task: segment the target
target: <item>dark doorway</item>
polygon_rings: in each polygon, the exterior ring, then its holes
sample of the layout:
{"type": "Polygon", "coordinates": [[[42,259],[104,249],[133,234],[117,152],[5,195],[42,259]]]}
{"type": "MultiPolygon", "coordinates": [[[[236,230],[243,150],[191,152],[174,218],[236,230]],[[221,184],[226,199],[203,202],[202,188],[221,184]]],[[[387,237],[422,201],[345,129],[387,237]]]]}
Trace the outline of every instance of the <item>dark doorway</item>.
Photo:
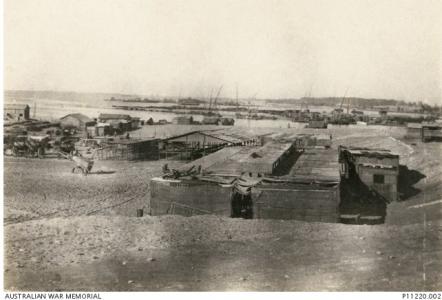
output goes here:
{"type": "MultiPolygon", "coordinates": [[[[341,180],[340,189],[340,193],[341,201],[339,205],[340,222],[346,224],[364,224],[371,225],[384,223],[387,211],[387,205],[388,201],[378,193],[370,188],[360,180],[359,176],[355,173],[354,169],[350,167],[349,172],[350,175],[348,179],[344,178],[341,180]]],[[[378,183],[382,183],[385,178],[374,175],[373,180],[378,183]]]]}
{"type": "Polygon", "coordinates": [[[252,219],[253,217],[253,204],[252,200],[251,193],[243,194],[235,191],[232,196],[231,205],[231,217],[233,218],[237,218],[252,219]]]}

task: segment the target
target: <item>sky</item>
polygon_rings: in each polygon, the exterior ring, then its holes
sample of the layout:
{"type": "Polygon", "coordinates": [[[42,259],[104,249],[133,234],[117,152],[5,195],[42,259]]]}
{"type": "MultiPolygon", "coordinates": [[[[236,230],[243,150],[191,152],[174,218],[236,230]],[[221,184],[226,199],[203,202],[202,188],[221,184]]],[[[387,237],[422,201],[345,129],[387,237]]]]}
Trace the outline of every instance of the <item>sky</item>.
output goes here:
{"type": "Polygon", "coordinates": [[[9,89],[123,93],[150,95],[202,97],[222,86],[221,97],[235,97],[236,86],[240,97],[277,98],[296,98],[306,96],[350,96],[370,98],[391,98],[410,101],[422,101],[433,104],[442,104],[442,1],[420,0],[358,0],[292,0],[288,1],[256,0],[68,0],[4,0],[4,88],[9,89]]]}

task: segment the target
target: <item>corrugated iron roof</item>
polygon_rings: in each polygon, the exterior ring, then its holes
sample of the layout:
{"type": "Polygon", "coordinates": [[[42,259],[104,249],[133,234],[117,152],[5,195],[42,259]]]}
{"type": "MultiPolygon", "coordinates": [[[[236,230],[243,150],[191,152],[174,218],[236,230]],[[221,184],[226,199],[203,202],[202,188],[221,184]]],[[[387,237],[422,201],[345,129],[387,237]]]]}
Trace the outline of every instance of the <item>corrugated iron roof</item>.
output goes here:
{"type": "Polygon", "coordinates": [[[211,154],[189,163],[182,167],[182,170],[186,170],[193,165],[197,166],[201,165],[203,171],[219,174],[223,174],[240,175],[244,172],[265,172],[262,170],[273,170],[273,163],[279,158],[290,148],[292,144],[280,143],[269,143],[261,147],[252,147],[248,146],[236,147],[227,147],[211,154]]]}
{"type": "Polygon", "coordinates": [[[334,149],[319,149],[316,148],[312,149],[306,149],[301,155],[293,166],[288,176],[298,178],[321,180],[326,180],[339,182],[340,178],[338,156],[338,151],[334,149]]]}
{"type": "Polygon", "coordinates": [[[232,132],[227,130],[218,130],[214,129],[216,130],[197,130],[191,131],[181,134],[168,137],[163,139],[164,140],[169,140],[198,133],[204,135],[219,139],[227,143],[234,144],[241,143],[247,141],[249,141],[255,138],[255,136],[242,134],[239,134],[233,131],[232,132]]]}

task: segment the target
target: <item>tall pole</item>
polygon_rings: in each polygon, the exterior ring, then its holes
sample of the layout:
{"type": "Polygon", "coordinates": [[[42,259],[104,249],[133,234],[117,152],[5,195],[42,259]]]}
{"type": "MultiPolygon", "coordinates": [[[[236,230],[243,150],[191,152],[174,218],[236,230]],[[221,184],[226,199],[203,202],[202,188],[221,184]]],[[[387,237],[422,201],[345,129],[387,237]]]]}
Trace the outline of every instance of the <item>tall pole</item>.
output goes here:
{"type": "Polygon", "coordinates": [[[236,83],[236,102],[238,109],[239,107],[238,92],[238,83],[236,83]]]}

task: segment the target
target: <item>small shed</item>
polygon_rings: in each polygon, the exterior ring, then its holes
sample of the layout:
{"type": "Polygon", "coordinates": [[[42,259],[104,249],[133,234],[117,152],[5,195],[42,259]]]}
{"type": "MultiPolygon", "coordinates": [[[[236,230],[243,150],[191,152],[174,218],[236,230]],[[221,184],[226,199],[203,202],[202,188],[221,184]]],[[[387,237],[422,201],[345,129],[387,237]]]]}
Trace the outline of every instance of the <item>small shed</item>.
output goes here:
{"type": "Polygon", "coordinates": [[[328,127],[327,123],[328,122],[324,119],[320,120],[310,120],[309,123],[308,128],[314,128],[321,129],[326,128],[328,127]]]}
{"type": "Polygon", "coordinates": [[[442,141],[442,124],[438,123],[422,123],[422,140],[423,142],[434,141],[442,141]]]}
{"type": "Polygon", "coordinates": [[[190,125],[194,123],[193,121],[194,121],[192,116],[178,116],[173,119],[173,123],[175,124],[182,125],[190,125]]]}
{"type": "Polygon", "coordinates": [[[232,118],[222,118],[221,120],[221,124],[225,126],[233,126],[235,122],[236,121],[232,118]]]}
{"type": "Polygon", "coordinates": [[[399,165],[399,155],[391,153],[389,150],[383,149],[360,148],[339,146],[339,157],[341,165],[341,174],[348,179],[358,179],[370,189],[386,199],[389,202],[398,200],[398,187],[399,165]]]}
{"type": "Polygon", "coordinates": [[[17,104],[13,103],[11,104],[4,104],[4,120],[7,121],[19,121],[28,120],[30,117],[30,109],[29,105],[25,104],[17,104]]]}
{"type": "Polygon", "coordinates": [[[112,129],[109,124],[105,123],[97,123],[92,126],[88,126],[87,128],[87,132],[90,137],[101,137],[112,134],[112,129]]]}
{"type": "Polygon", "coordinates": [[[412,139],[421,139],[422,137],[422,124],[420,123],[408,123],[407,125],[405,138],[412,139]]]}
{"type": "Polygon", "coordinates": [[[134,130],[139,128],[140,126],[140,118],[138,117],[132,117],[131,120],[131,129],[134,130]]]}
{"type": "Polygon", "coordinates": [[[219,117],[204,117],[202,121],[202,124],[207,125],[219,125],[219,124],[221,120],[219,117]]]}
{"type": "Polygon", "coordinates": [[[381,117],[382,118],[386,118],[388,114],[388,110],[386,109],[381,109],[380,111],[379,109],[379,114],[381,117]]]}

